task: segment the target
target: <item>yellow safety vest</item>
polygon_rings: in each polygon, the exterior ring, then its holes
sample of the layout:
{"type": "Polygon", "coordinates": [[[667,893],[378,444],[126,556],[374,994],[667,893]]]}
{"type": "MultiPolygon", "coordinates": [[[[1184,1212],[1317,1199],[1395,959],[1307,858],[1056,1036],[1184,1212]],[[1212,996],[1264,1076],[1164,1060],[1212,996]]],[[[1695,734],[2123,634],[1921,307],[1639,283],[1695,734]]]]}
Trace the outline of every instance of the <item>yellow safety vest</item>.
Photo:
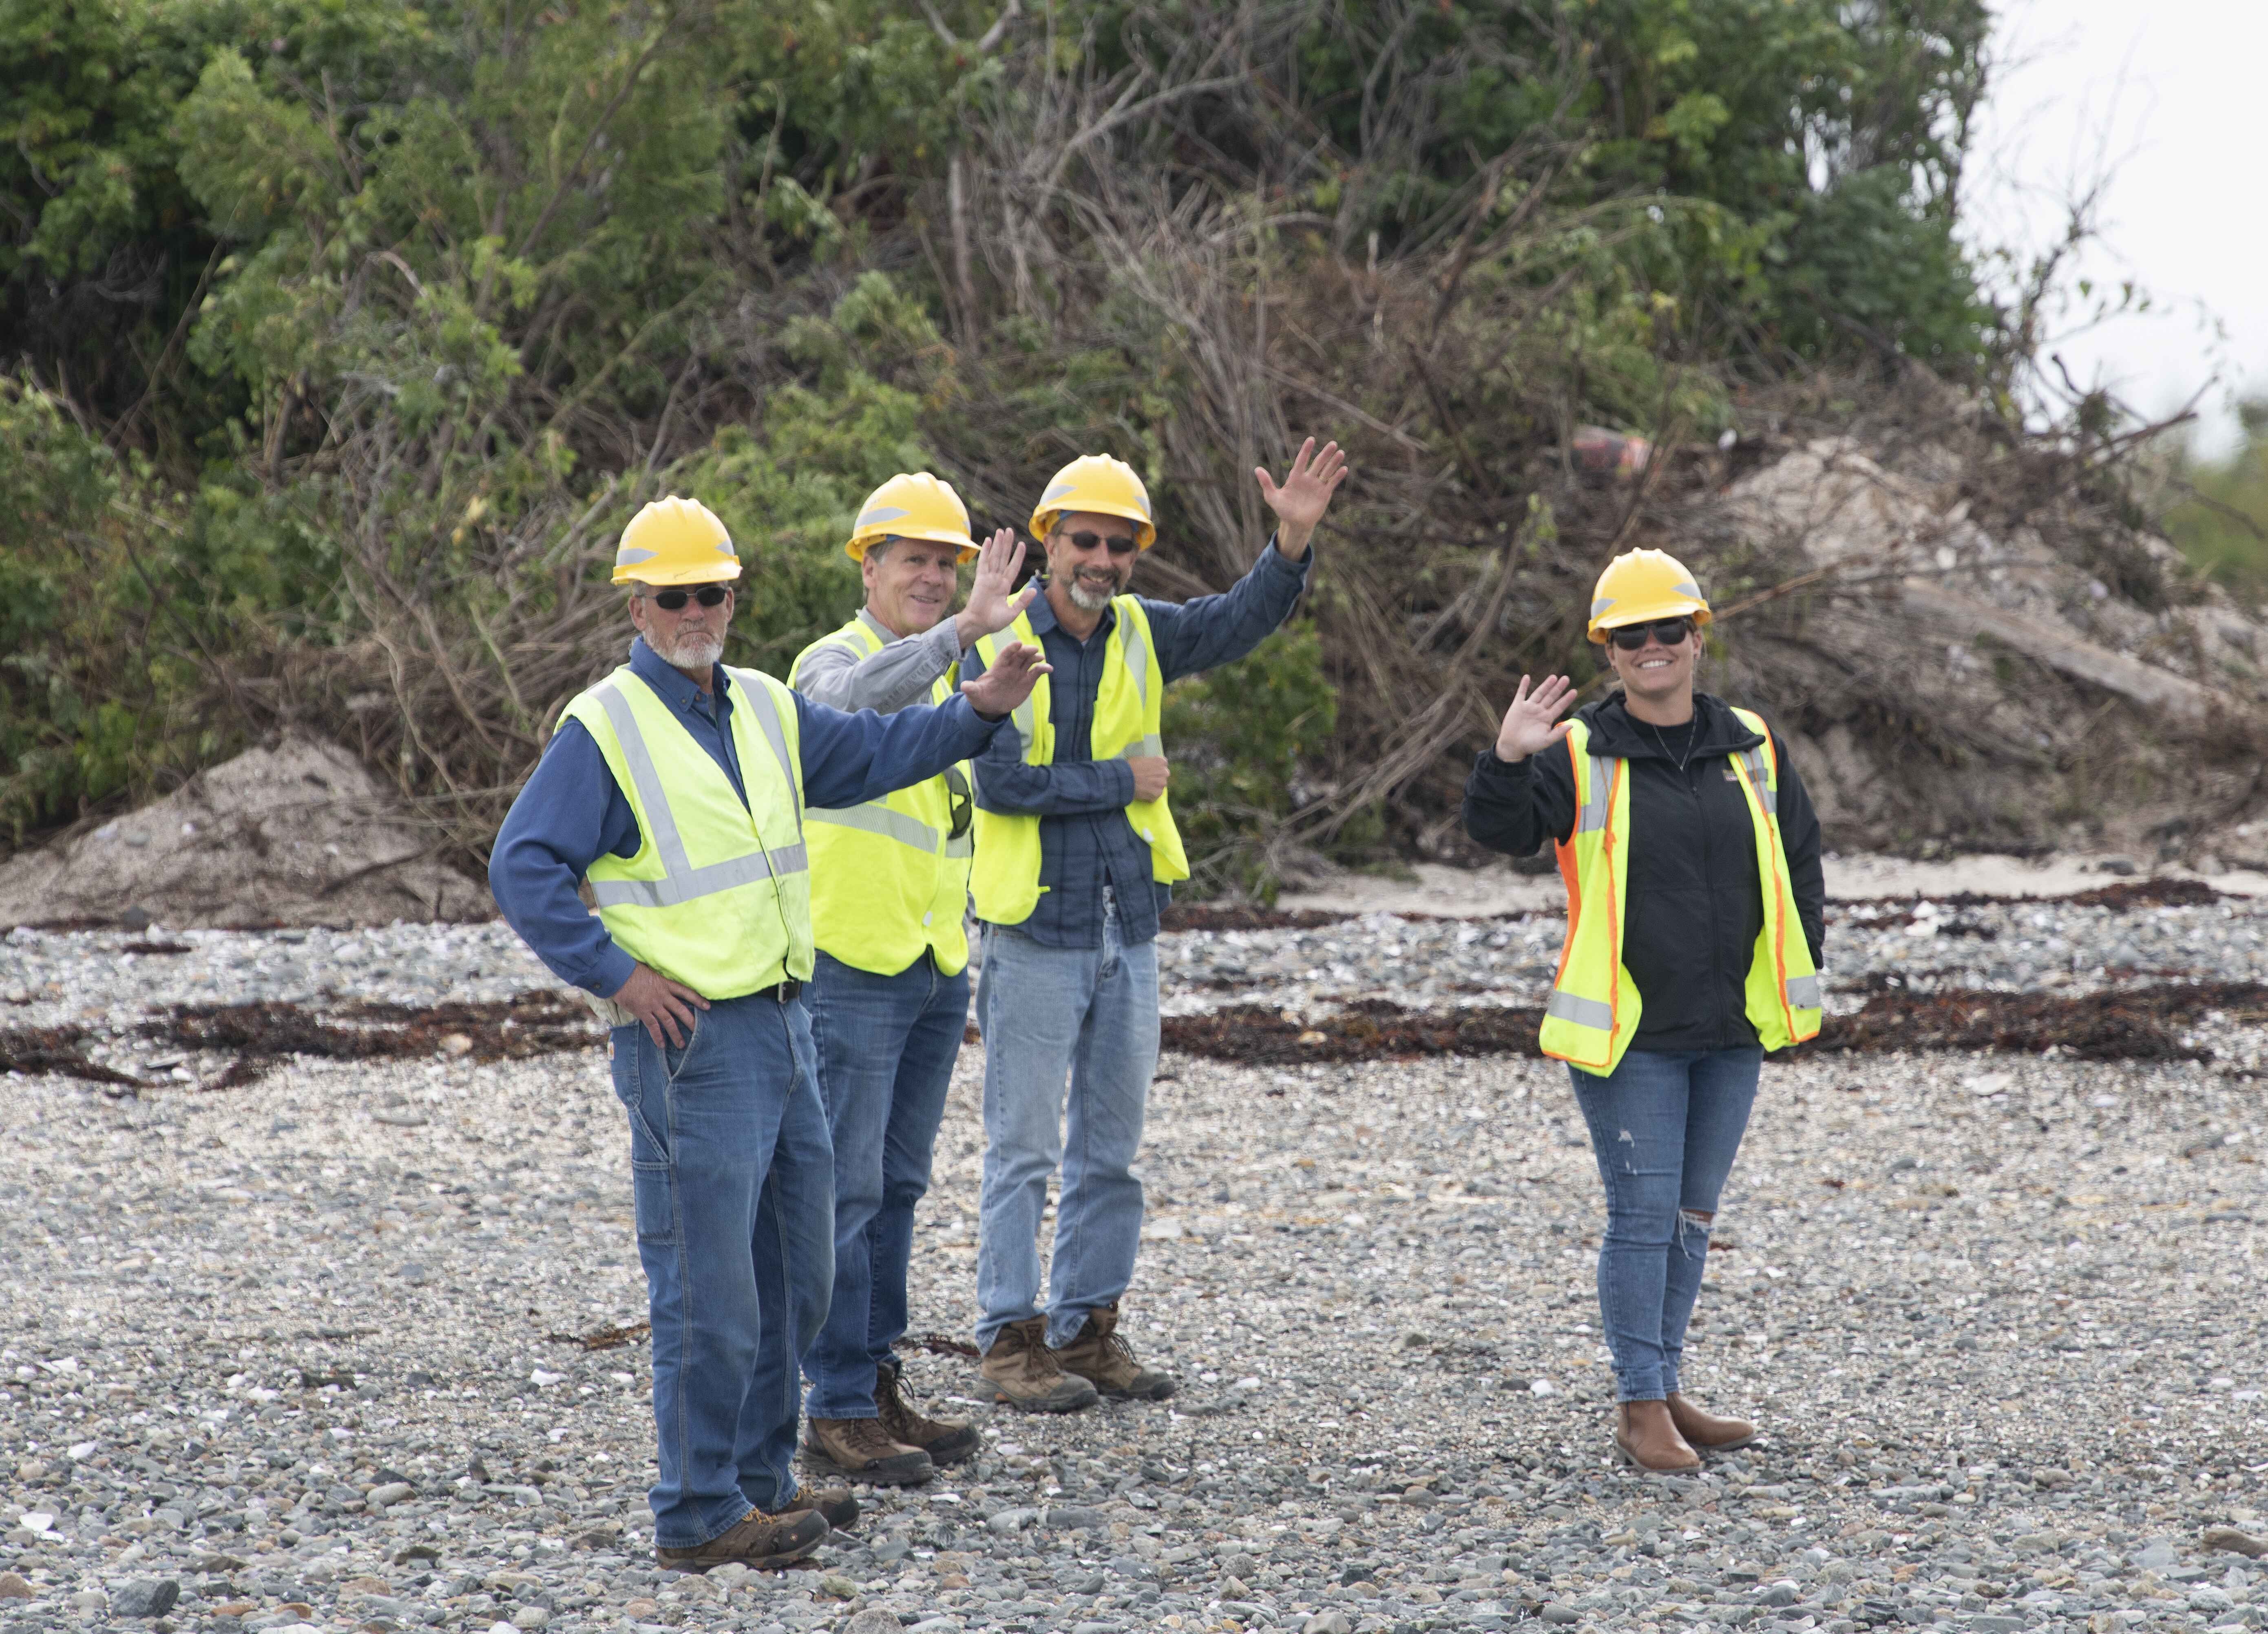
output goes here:
{"type": "Polygon", "coordinates": [[[742,996],[788,979],[808,980],[814,968],[810,880],[803,833],[799,719],[793,693],[780,681],[750,670],[724,669],[734,747],[748,800],[745,806],[723,770],[646,681],[626,665],[571,701],[563,713],[590,732],[638,822],[642,846],[629,858],[602,854],[586,874],[601,919],[615,941],[634,958],[713,1001],[742,996]]]}
{"type": "MultiPolygon", "coordinates": [[[[807,812],[812,871],[812,915],[817,946],[846,965],[877,975],[897,975],[928,952],[946,975],[965,969],[969,957],[965,929],[972,843],[967,813],[972,801],[964,766],[849,809],[813,807],[807,812]],[[965,813],[960,837],[953,837],[954,806],[965,813]]],[[[840,646],[861,659],[884,649],[887,638],[863,617],[854,617],[847,625],[802,651],[790,673],[795,685],[806,659],[822,648],[840,646]]],[[[942,705],[957,694],[952,671],[932,686],[931,703],[942,705]]]]}
{"type": "MultiPolygon", "coordinates": [[[[1089,754],[1095,760],[1162,755],[1160,728],[1163,686],[1147,618],[1137,597],[1114,598],[1114,619],[1094,709],[1089,754]]],[[[1017,924],[1030,917],[1042,894],[1040,818],[990,812],[979,806],[976,814],[976,857],[972,884],[976,916],[989,924],[1017,924]]],[[[1165,795],[1154,800],[1132,802],[1124,809],[1127,821],[1151,849],[1153,880],[1168,883],[1189,878],[1186,853],[1165,795]]],[[[1048,677],[1042,675],[1027,700],[1012,715],[1029,766],[1051,764],[1055,748],[1048,677]]],[[[989,668],[1003,645],[1013,640],[1040,645],[1027,615],[1020,615],[1007,630],[979,640],[977,649],[989,668]]]]}
{"type": "MultiPolygon", "coordinates": [[[[1577,808],[1572,835],[1556,850],[1568,893],[1568,932],[1538,1041],[1543,1053],[1602,1077],[1615,1071],[1639,1026],[1643,1000],[1622,960],[1628,883],[1630,803],[1626,760],[1587,754],[1588,726],[1578,720],[1565,740],[1573,769],[1577,808]]],[[[1745,987],[1745,1012],[1766,1049],[1778,1049],[1817,1036],[1822,1018],[1820,983],[1799,915],[1778,821],[1777,750],[1760,717],[1743,709],[1734,713],[1766,741],[1731,757],[1754,823],[1764,917],[1745,987]]]]}

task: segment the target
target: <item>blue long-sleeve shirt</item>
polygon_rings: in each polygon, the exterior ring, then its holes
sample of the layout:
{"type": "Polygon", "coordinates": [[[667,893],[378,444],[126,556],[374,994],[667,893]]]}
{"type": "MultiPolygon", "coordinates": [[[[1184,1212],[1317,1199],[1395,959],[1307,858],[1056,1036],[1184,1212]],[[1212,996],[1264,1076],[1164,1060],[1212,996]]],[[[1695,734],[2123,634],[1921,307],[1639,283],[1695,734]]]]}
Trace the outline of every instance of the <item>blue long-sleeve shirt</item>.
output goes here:
{"type": "MultiPolygon", "coordinates": [[[[1116,610],[1106,611],[1094,635],[1082,643],[1061,628],[1043,595],[1029,607],[1028,618],[1052,671],[1047,680],[1056,751],[1049,766],[1027,766],[1022,735],[1012,724],[1003,726],[975,763],[977,803],[989,812],[1040,817],[1042,894],[1032,916],[1016,928],[1044,945],[1089,948],[1102,945],[1103,887],[1111,887],[1118,908],[1120,937],[1130,945],[1153,938],[1171,888],[1152,880],[1150,847],[1134,829],[1123,809],[1134,799],[1133,772],[1126,760],[1093,760],[1091,732],[1116,610]]],[[[1272,539],[1256,563],[1228,592],[1176,603],[1142,598],[1164,682],[1233,661],[1251,651],[1287,618],[1305,585],[1314,553],[1295,563],[1280,555],[1272,539]]],[[[972,651],[962,659],[964,678],[982,673],[982,658],[972,651]]]]}
{"type": "MultiPolygon", "coordinates": [[[[489,865],[491,890],[507,922],[559,978],[603,997],[611,997],[632,975],[636,963],[580,901],[576,887],[600,856],[633,857],[644,843],[638,824],[596,742],[578,721],[568,720],[556,732],[502,825],[489,865]]],[[[1001,724],[979,717],[965,698],[955,697],[939,707],[910,707],[885,718],[868,710],[846,714],[798,696],[799,758],[806,805],[829,808],[855,806],[937,774],[979,752],[1001,724]]],[[[724,771],[745,806],[747,797],[733,740],[730,702],[718,676],[708,695],[638,639],[632,644],[629,664],[724,771]]]]}

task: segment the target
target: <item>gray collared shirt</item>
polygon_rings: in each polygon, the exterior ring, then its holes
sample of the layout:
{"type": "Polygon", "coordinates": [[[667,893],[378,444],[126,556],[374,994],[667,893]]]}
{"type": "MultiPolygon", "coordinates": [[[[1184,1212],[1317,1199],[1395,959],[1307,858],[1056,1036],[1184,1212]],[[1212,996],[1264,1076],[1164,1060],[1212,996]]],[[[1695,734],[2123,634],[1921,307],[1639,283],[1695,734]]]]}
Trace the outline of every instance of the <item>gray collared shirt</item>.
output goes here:
{"type": "Polygon", "coordinates": [[[929,704],[934,683],[961,659],[955,622],[949,616],[923,634],[901,638],[863,607],[856,617],[884,644],[880,651],[861,656],[844,644],[823,644],[803,659],[795,673],[795,688],[814,702],[850,712],[869,708],[885,716],[913,704],[929,704]]]}

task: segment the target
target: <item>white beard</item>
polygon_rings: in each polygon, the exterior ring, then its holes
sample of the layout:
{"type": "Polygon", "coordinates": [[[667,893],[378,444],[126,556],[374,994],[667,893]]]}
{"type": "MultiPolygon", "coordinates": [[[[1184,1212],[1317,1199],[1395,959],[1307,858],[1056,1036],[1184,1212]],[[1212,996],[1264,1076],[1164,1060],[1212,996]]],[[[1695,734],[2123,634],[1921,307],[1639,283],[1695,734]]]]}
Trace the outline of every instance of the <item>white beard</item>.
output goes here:
{"type": "Polygon", "coordinates": [[[1107,587],[1090,585],[1075,575],[1068,587],[1068,593],[1074,605],[1087,612],[1099,612],[1108,607],[1117,591],[1116,585],[1107,587]]]}
{"type": "Polygon", "coordinates": [[[693,633],[683,636],[674,644],[666,644],[653,630],[647,631],[647,642],[665,662],[678,669],[704,670],[712,666],[721,659],[723,643],[720,637],[704,633],[693,633]]]}

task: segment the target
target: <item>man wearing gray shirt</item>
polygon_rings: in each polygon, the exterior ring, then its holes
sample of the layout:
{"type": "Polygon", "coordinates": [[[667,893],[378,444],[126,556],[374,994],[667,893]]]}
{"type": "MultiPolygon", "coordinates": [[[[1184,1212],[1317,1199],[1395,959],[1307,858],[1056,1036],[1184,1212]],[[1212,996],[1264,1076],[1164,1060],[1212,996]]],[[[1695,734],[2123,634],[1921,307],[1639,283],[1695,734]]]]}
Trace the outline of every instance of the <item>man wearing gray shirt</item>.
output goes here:
{"type": "MultiPolygon", "coordinates": [[[[968,1012],[967,913],[972,808],[967,773],[961,768],[855,808],[807,811],[816,970],[806,991],[835,1154],[835,1263],[830,1314],[804,1355],[807,1460],[870,1483],[917,1484],[976,1452],[981,1438],[969,1424],[924,1417],[904,1400],[893,1346],[907,1328],[907,1284],[916,1205],[929,1186],[932,1154],[968,1012]]],[[[845,551],[860,563],[866,603],[847,625],[805,649],[791,671],[791,685],[817,703],[886,714],[954,695],[962,651],[1012,623],[1038,591],[1009,595],[1025,554],[1012,530],[1001,530],[978,552],[963,504],[949,485],[925,473],[896,475],[866,500],[845,551]],[[949,617],[960,562],[978,559],[967,607],[949,617]]]]}

